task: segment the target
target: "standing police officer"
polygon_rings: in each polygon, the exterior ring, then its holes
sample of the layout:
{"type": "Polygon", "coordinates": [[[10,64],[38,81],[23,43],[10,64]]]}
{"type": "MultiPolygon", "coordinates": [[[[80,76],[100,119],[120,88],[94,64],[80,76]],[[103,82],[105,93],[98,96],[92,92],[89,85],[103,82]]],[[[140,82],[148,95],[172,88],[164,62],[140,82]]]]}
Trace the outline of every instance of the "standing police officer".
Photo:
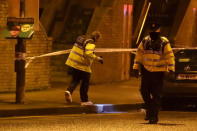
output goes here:
{"type": "Polygon", "coordinates": [[[71,103],[72,101],[72,96],[71,96],[73,92],[79,83],[81,82],[80,89],[81,106],[82,105],[90,105],[94,104],[88,99],[88,94],[89,84],[91,73],[91,66],[94,59],[95,59],[102,63],[103,61],[104,60],[100,57],[95,55],[94,52],[96,44],[95,46],[95,44],[100,37],[101,36],[100,32],[96,31],[95,31],[89,36],[91,37],[87,39],[86,36],[79,36],[76,41],[76,42],[71,50],[71,51],[66,62],[66,66],[67,64],[71,69],[72,78],[71,82],[69,86],[65,92],[65,98],[68,103],[71,103]]]}
{"type": "Polygon", "coordinates": [[[175,68],[175,64],[173,51],[167,38],[160,35],[160,25],[156,23],[152,23],[151,26],[149,35],[145,37],[139,45],[138,48],[135,58],[133,68],[134,74],[137,78],[139,74],[139,69],[141,73],[141,87],[140,91],[145,105],[146,111],[146,115],[145,120],[149,120],[150,125],[151,124],[156,124],[158,121],[158,115],[160,107],[160,99],[163,83],[164,72],[174,72],[175,68]]]}

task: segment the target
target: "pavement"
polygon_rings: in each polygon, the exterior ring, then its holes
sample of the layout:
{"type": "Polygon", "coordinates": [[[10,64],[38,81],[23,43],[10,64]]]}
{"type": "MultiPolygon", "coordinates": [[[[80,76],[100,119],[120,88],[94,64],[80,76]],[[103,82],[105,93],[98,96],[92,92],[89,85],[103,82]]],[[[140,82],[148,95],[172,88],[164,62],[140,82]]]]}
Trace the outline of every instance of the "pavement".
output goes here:
{"type": "Polygon", "coordinates": [[[142,100],[139,91],[139,79],[135,78],[131,78],[130,80],[110,83],[96,84],[91,84],[89,90],[89,99],[95,104],[92,106],[81,106],[80,104],[79,87],[75,90],[72,96],[73,98],[73,103],[69,104],[65,102],[64,92],[68,85],[64,83],[53,83],[50,88],[45,89],[37,91],[25,91],[25,104],[15,104],[15,93],[0,93],[0,117],[21,116],[49,115],[64,114],[99,113],[123,112],[127,112],[132,110],[136,110],[141,106],[142,100]]]}

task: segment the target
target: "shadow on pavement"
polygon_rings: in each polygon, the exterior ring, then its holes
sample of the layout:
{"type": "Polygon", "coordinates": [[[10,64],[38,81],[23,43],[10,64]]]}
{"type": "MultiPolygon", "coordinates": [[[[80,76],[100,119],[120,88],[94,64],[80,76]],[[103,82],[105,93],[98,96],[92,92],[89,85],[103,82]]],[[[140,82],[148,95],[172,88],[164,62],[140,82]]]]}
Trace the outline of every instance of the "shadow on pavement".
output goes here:
{"type": "Polygon", "coordinates": [[[141,123],[139,124],[148,125],[155,125],[168,126],[181,126],[186,124],[182,124],[168,123],[161,123],[153,124],[149,124],[148,122],[146,123],[141,123]]]}

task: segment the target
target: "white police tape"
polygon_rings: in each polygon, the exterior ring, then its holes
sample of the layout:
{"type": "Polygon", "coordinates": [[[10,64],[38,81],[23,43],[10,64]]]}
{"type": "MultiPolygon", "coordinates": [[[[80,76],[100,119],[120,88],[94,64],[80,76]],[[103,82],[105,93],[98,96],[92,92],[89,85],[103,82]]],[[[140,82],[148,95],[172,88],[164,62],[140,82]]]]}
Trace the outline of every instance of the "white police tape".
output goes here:
{"type": "MultiPolygon", "coordinates": [[[[26,57],[25,60],[26,58],[26,63],[25,68],[27,68],[31,62],[35,59],[45,57],[54,56],[66,54],[70,53],[71,49],[67,49],[69,50],[63,50],[49,53],[41,55],[30,57],[26,57]]],[[[122,53],[126,52],[131,53],[135,53],[137,49],[135,48],[136,49],[126,48],[98,48],[93,52],[103,53],[107,53],[118,52],[122,52],[122,53]]]]}
{"type": "MultiPolygon", "coordinates": [[[[118,53],[116,52],[125,53],[131,53],[135,54],[137,50],[137,48],[96,48],[94,52],[101,53],[118,53]]],[[[27,68],[31,62],[35,59],[45,57],[54,56],[66,54],[70,53],[71,49],[67,49],[69,50],[63,50],[49,53],[41,55],[31,57],[27,57],[25,58],[26,62],[25,68],[27,68]]],[[[171,49],[176,50],[191,49],[197,49],[197,47],[192,47],[190,48],[173,48],[171,49]]]]}

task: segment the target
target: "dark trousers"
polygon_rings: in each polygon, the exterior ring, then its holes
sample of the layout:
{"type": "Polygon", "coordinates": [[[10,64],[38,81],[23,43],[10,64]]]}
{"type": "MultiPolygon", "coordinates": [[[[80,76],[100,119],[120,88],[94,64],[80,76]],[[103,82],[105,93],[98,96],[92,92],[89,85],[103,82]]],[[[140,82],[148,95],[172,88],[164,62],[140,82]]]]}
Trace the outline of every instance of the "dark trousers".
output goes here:
{"type": "Polygon", "coordinates": [[[72,68],[71,67],[71,72],[72,78],[71,82],[68,88],[66,89],[72,94],[75,89],[76,89],[77,85],[81,82],[80,87],[80,94],[81,102],[87,102],[88,100],[88,95],[89,83],[91,74],[87,72],[82,71],[72,68]]]}
{"type": "Polygon", "coordinates": [[[144,101],[145,107],[147,110],[148,116],[153,118],[158,119],[158,115],[160,107],[160,101],[162,88],[163,84],[163,80],[164,72],[151,72],[147,71],[143,66],[141,72],[142,73],[141,86],[140,92],[141,92],[142,97],[144,101]]]}

